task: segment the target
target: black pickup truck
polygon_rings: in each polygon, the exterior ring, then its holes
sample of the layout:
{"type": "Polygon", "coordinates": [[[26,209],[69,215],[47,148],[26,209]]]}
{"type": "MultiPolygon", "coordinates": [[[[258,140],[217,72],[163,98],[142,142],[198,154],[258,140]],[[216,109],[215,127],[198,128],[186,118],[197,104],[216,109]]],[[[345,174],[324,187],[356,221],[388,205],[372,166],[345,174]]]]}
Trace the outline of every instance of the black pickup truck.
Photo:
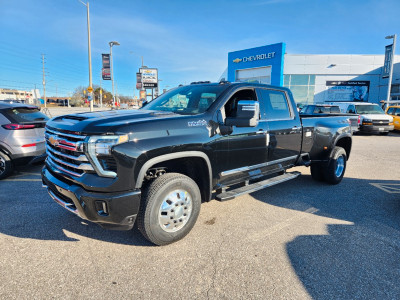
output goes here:
{"type": "Polygon", "coordinates": [[[301,173],[286,171],[292,167],[302,165],[311,167],[311,174],[314,179],[336,185],[342,180],[351,149],[352,141],[348,118],[344,116],[299,117],[290,89],[259,84],[222,82],[193,84],[175,88],[155,99],[139,110],[123,110],[65,115],[53,118],[46,124],[47,160],[42,172],[43,184],[53,199],[67,209],[84,219],[95,222],[105,228],[123,230],[131,230],[136,220],[138,228],[147,239],[158,245],[164,245],[181,239],[193,228],[199,214],[201,202],[209,201],[213,198],[223,201],[295,178],[301,173]]]}

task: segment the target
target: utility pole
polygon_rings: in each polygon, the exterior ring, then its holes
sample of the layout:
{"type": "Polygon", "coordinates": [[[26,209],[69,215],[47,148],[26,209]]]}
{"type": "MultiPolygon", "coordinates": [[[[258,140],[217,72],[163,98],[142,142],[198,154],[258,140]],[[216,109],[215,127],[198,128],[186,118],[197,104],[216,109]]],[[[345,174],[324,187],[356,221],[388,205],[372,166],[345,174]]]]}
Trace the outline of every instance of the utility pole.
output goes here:
{"type": "Polygon", "coordinates": [[[42,64],[43,80],[42,82],[43,86],[44,100],[45,108],[47,107],[46,92],[46,88],[45,73],[45,69],[44,64],[45,66],[45,61],[44,54],[42,54],[42,64]]]}

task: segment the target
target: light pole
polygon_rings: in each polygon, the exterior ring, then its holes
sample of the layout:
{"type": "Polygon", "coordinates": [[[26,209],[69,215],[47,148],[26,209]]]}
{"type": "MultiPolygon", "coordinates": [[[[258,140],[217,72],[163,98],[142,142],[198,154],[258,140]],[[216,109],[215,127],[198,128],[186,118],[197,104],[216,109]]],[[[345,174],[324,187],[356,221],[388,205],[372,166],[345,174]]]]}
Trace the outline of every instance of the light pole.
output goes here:
{"type": "Polygon", "coordinates": [[[111,75],[112,86],[113,102],[113,108],[115,105],[115,100],[114,85],[113,68],[112,48],[115,44],[116,46],[121,45],[116,41],[111,41],[110,43],[109,41],[110,49],[110,57],[111,75]]]}
{"type": "Polygon", "coordinates": [[[87,20],[88,40],[88,53],[89,73],[89,91],[88,97],[92,99],[89,101],[90,105],[90,110],[92,113],[93,109],[93,97],[92,90],[93,92],[92,81],[92,72],[91,55],[91,51],[90,32],[90,25],[89,6],[89,2],[85,3],[83,1],[79,0],[82,4],[86,6],[87,10],[87,20]]]}
{"type": "Polygon", "coordinates": [[[385,39],[393,39],[393,44],[392,55],[390,65],[390,69],[388,81],[388,89],[386,103],[386,108],[390,106],[390,102],[391,98],[390,96],[391,92],[391,88],[393,69],[393,62],[395,58],[396,37],[396,34],[393,35],[387,36],[386,35],[385,39]]]}

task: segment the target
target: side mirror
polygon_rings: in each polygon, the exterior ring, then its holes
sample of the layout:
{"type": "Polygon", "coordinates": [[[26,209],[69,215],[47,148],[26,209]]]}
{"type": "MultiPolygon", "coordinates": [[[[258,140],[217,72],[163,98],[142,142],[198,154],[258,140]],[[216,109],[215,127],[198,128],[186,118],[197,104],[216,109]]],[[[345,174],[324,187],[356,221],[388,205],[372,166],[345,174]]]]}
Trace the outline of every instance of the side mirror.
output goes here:
{"type": "Polygon", "coordinates": [[[237,106],[236,117],[228,117],[225,121],[225,125],[229,126],[244,127],[254,127],[258,125],[260,111],[258,102],[254,100],[239,100],[237,106]]]}

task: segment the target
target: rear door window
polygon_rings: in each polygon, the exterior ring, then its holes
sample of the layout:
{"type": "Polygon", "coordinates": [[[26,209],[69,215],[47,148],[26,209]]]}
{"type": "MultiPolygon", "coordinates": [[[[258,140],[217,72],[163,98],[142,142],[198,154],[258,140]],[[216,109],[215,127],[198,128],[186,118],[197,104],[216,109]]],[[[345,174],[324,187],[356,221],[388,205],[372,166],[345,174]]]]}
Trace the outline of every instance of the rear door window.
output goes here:
{"type": "Polygon", "coordinates": [[[292,114],[287,100],[286,95],[283,91],[272,90],[266,89],[258,89],[260,96],[261,111],[266,114],[261,118],[271,120],[277,120],[292,119],[292,114]]]}
{"type": "Polygon", "coordinates": [[[5,110],[5,115],[11,122],[18,123],[27,123],[44,122],[50,119],[45,114],[41,113],[38,108],[22,107],[14,107],[16,108],[12,108],[5,110]]]}

